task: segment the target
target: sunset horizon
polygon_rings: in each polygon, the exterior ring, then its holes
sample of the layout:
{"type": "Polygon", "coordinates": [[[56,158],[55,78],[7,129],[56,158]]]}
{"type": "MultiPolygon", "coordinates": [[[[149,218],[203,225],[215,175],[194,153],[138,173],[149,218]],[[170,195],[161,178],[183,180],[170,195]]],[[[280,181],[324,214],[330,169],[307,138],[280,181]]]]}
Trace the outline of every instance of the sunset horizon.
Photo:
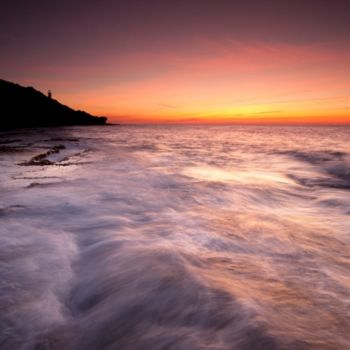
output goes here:
{"type": "Polygon", "coordinates": [[[2,3],[0,14],[0,340],[1,350],[350,350],[350,0],[13,0],[2,3]]]}
{"type": "Polygon", "coordinates": [[[250,0],[246,2],[221,0],[217,2],[207,1],[196,2],[152,0],[148,2],[135,1],[129,4],[107,1],[101,7],[89,1],[83,6],[63,2],[60,6],[39,1],[14,9],[12,3],[6,4],[2,15],[2,22],[7,31],[0,36],[3,51],[0,66],[0,77],[26,86],[32,86],[44,92],[51,89],[56,98],[75,108],[108,117],[110,121],[124,123],[232,123],[301,124],[350,124],[350,49],[348,42],[350,32],[346,15],[350,5],[345,1],[330,1],[287,2],[250,0]]]}

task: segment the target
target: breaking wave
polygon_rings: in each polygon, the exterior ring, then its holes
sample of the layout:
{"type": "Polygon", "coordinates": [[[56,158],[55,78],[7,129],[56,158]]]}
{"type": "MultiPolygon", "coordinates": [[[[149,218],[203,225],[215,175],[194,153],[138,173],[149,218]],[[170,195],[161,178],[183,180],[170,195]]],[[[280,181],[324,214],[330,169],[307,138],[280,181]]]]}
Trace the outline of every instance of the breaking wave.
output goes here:
{"type": "Polygon", "coordinates": [[[349,187],[350,128],[193,127],[126,127],[80,127],[10,132],[0,134],[0,321],[0,349],[43,350],[181,349],[296,350],[345,350],[350,348],[349,290],[350,286],[349,187]]]}

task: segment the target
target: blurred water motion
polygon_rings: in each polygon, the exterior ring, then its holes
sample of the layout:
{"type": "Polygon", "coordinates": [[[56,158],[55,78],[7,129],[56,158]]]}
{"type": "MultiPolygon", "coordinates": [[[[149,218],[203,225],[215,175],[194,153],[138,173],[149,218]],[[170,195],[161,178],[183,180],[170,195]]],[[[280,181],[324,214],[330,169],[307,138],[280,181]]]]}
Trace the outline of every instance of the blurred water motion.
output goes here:
{"type": "Polygon", "coordinates": [[[346,350],[350,348],[350,129],[345,127],[293,127],[181,126],[163,127],[110,126],[106,127],[81,127],[1,133],[0,148],[0,349],[74,349],[211,349],[266,350],[285,349],[346,350]],[[27,161],[34,158],[44,162],[34,165],[27,161]]]}

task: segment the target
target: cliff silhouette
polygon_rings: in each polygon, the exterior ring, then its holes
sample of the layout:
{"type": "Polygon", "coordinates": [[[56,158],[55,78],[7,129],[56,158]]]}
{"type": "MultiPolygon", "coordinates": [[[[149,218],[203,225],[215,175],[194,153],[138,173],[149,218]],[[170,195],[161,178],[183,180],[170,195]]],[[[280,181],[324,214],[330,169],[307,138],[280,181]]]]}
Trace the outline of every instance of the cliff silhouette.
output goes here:
{"type": "Polygon", "coordinates": [[[31,87],[25,87],[0,79],[0,130],[18,128],[41,127],[48,127],[72,125],[104,125],[107,121],[107,117],[99,117],[93,116],[83,111],[77,111],[56,101],[31,87]]]}

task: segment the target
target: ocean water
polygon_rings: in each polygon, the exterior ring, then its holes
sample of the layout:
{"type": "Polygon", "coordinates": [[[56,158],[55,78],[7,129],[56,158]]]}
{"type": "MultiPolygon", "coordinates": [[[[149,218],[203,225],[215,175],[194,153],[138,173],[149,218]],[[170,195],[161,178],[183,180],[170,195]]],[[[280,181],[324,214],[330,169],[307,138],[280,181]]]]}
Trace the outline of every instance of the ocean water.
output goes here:
{"type": "Polygon", "coordinates": [[[191,349],[274,350],[285,349],[350,350],[350,128],[340,127],[143,126],[108,126],[32,130],[0,133],[0,350],[92,350],[191,349]]]}

